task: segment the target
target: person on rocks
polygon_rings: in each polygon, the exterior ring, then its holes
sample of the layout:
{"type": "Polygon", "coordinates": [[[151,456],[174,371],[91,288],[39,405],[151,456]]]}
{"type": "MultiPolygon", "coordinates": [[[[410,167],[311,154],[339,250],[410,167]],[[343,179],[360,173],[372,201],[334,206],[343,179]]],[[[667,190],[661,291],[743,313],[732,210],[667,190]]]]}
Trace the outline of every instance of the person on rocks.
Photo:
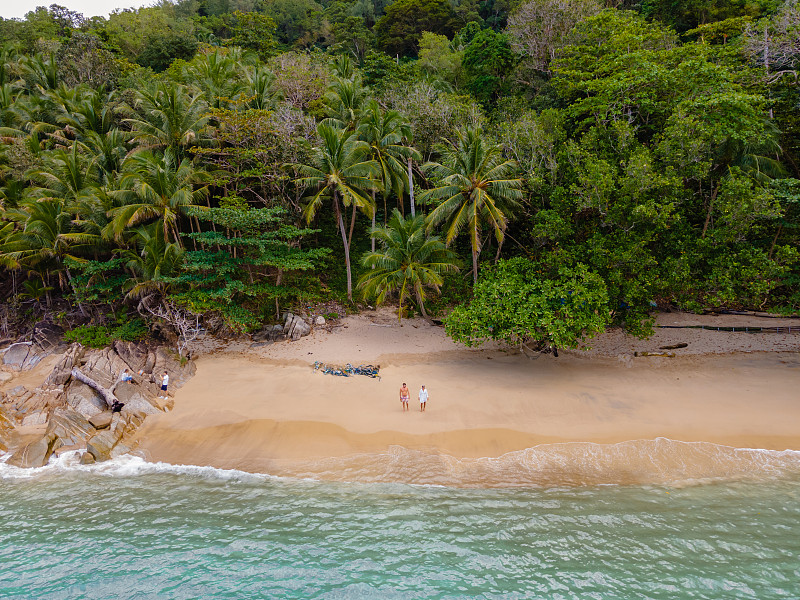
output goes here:
{"type": "Polygon", "coordinates": [[[420,412],[425,412],[426,408],[426,404],[428,399],[428,391],[424,385],[422,385],[419,394],[420,408],[420,412]]]}
{"type": "Polygon", "coordinates": [[[129,383],[133,381],[133,377],[131,373],[130,373],[128,369],[125,369],[122,374],[120,378],[122,382],[127,382],[129,383]]]}
{"type": "Polygon", "coordinates": [[[162,378],[161,388],[162,396],[158,397],[162,399],[166,399],[168,395],[167,391],[168,387],[169,379],[168,371],[164,371],[162,378]]]}
{"type": "Polygon", "coordinates": [[[400,389],[400,399],[403,411],[410,410],[408,405],[410,397],[410,391],[407,386],[405,381],[400,389]]]}

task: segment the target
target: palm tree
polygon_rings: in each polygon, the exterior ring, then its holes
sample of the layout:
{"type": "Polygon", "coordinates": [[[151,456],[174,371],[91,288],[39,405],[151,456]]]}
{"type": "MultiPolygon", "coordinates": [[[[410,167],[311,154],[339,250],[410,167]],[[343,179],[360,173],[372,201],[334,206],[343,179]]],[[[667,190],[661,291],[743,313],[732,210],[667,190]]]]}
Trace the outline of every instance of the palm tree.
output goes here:
{"type": "Polygon", "coordinates": [[[243,92],[248,99],[247,106],[252,109],[263,110],[273,108],[280,96],[280,92],[274,88],[274,83],[276,78],[273,72],[260,65],[257,65],[246,72],[246,82],[247,86],[243,92]]]}
{"type": "Polygon", "coordinates": [[[34,197],[63,199],[66,208],[81,196],[94,193],[98,185],[97,179],[93,175],[95,169],[92,161],[86,159],[79,151],[79,143],[73,143],[71,149],[67,151],[60,149],[44,153],[42,158],[43,168],[31,171],[32,178],[42,184],[31,192],[34,197]]]}
{"type": "Polygon", "coordinates": [[[142,113],[140,118],[124,119],[134,129],[134,139],[146,148],[156,148],[171,149],[182,157],[188,148],[200,144],[208,121],[207,106],[201,94],[189,95],[184,86],[172,84],[159,83],[151,89],[138,92],[136,106],[142,113]]]}
{"type": "Polygon", "coordinates": [[[342,207],[352,206],[370,213],[373,207],[365,192],[375,187],[375,179],[379,171],[378,164],[369,158],[370,146],[357,138],[356,133],[350,133],[324,121],[317,126],[317,132],[321,141],[321,146],[312,148],[309,163],[292,165],[301,176],[294,181],[300,187],[316,190],[305,207],[304,212],[307,222],[311,222],[325,199],[331,199],[344,246],[347,275],[347,287],[348,299],[352,300],[352,279],[350,259],[350,245],[342,215],[342,207]]]}
{"type": "MultiPolygon", "coordinates": [[[[39,274],[46,285],[49,274],[55,272],[58,277],[59,286],[63,288],[67,282],[74,289],[73,279],[65,259],[81,260],[80,251],[90,249],[102,243],[99,236],[82,231],[73,223],[71,214],[63,198],[45,198],[23,202],[19,209],[5,213],[22,228],[7,237],[3,246],[3,253],[7,264],[15,263],[39,274]]],[[[83,307],[78,304],[83,312],[83,307]]]]}
{"type": "MultiPolygon", "coordinates": [[[[380,166],[381,171],[380,175],[384,204],[384,225],[386,225],[387,211],[387,198],[390,192],[394,192],[400,202],[402,197],[406,186],[404,161],[421,160],[421,154],[414,148],[404,145],[403,142],[411,139],[412,135],[410,127],[398,112],[393,110],[383,111],[376,101],[371,100],[364,111],[358,131],[360,137],[370,145],[372,157],[380,166]]],[[[375,251],[375,241],[373,237],[371,250],[375,251]]],[[[373,212],[372,228],[375,228],[375,216],[373,212]]],[[[373,205],[375,200],[373,191],[373,205]]],[[[408,185],[410,190],[411,181],[408,185]]]]}
{"type": "Polygon", "coordinates": [[[358,126],[363,108],[368,96],[368,91],[357,77],[349,79],[335,77],[323,99],[327,117],[348,131],[355,131],[358,126]]]}
{"type": "Polygon", "coordinates": [[[193,82],[203,93],[212,108],[222,109],[229,108],[233,102],[245,88],[245,83],[241,66],[245,60],[240,49],[221,49],[217,48],[212,52],[196,57],[186,68],[188,79],[193,82]]]}
{"type": "Polygon", "coordinates": [[[128,298],[139,299],[150,294],[155,293],[162,295],[169,289],[170,279],[177,275],[183,262],[184,252],[178,244],[166,241],[163,234],[163,229],[156,224],[135,228],[133,240],[135,249],[129,249],[121,252],[120,256],[126,261],[126,266],[133,276],[125,285],[128,298]]]}
{"type": "Polygon", "coordinates": [[[406,219],[395,208],[387,228],[374,228],[371,234],[383,244],[381,250],[365,253],[361,265],[372,268],[359,279],[358,288],[367,299],[375,299],[377,304],[383,303],[389,295],[399,291],[399,304],[398,317],[401,318],[404,300],[412,295],[423,318],[428,318],[424,304],[427,287],[438,291],[443,282],[442,274],[458,271],[458,258],[437,236],[429,236],[426,231],[425,218],[422,214],[406,219]]]}
{"type": "Polygon", "coordinates": [[[473,280],[477,284],[478,260],[482,247],[482,235],[485,225],[491,227],[499,244],[503,241],[510,211],[517,207],[522,197],[522,179],[516,178],[517,162],[504,158],[501,145],[484,142],[482,129],[470,127],[456,131],[457,143],[441,146],[442,163],[425,163],[423,170],[432,174],[438,182],[436,187],[423,193],[420,198],[420,202],[440,201],[428,217],[429,230],[441,223],[445,223],[446,235],[445,240],[448,247],[466,225],[468,229],[472,248],[473,280]]]}
{"type": "Polygon", "coordinates": [[[179,162],[173,151],[168,151],[163,155],[154,154],[148,151],[143,151],[130,157],[126,162],[126,171],[120,182],[121,189],[109,193],[120,201],[122,205],[111,209],[108,214],[112,219],[106,232],[107,236],[119,239],[126,230],[144,223],[158,222],[163,229],[164,240],[171,240],[182,247],[178,222],[187,207],[194,205],[208,194],[208,186],[196,188],[197,184],[208,182],[208,174],[204,171],[195,169],[186,158],[179,162]]]}

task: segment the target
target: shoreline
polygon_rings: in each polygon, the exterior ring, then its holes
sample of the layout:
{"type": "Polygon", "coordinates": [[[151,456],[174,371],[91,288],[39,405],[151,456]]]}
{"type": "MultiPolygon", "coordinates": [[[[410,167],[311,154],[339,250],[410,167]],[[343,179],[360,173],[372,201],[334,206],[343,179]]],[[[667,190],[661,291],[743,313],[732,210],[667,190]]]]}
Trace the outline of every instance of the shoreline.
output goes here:
{"type": "MultiPolygon", "coordinates": [[[[488,460],[575,443],[607,447],[639,440],[646,445],[662,438],[681,443],[705,443],[737,449],[800,450],[800,402],[794,401],[800,384],[800,335],[732,334],[749,337],[724,340],[753,349],[721,353],[700,352],[698,339],[711,346],[719,333],[704,330],[660,330],[648,341],[631,340],[615,330],[595,342],[593,351],[569,351],[532,358],[493,346],[475,349],[459,347],[446,338],[442,329],[419,321],[386,323],[394,316],[386,311],[348,317],[334,333],[319,331],[297,342],[251,347],[239,341],[223,349],[199,351],[196,376],[176,394],[174,411],[149,417],[138,433],[139,451],[147,460],[238,469],[252,472],[337,479],[377,477],[375,467],[396,450],[409,462],[391,477],[426,481],[425,468],[450,481],[444,464],[488,460]],[[313,372],[313,361],[381,365],[381,381],[359,376],[344,378],[313,372]],[[620,351],[620,343],[647,351],[686,336],[690,331],[695,339],[674,357],[633,357],[631,350],[620,351]],[[411,390],[411,411],[401,412],[397,389],[404,380],[411,390]],[[423,382],[431,393],[426,411],[420,414],[415,394],[423,382]],[[763,347],[765,337],[775,347],[763,347]]],[[[718,470],[694,456],[693,478],[718,470]]],[[[654,457],[628,457],[631,466],[654,457]]],[[[675,470],[688,457],[675,457],[675,470]]],[[[595,474],[578,480],[597,481],[595,474]]],[[[559,468],[570,470],[569,460],[559,468]]],[[[614,474],[626,470],[617,464],[614,474]]],[[[625,482],[629,476],[611,476],[625,482]]]]}
{"type": "MultiPolygon", "coordinates": [[[[284,476],[344,480],[381,480],[480,485],[553,482],[641,482],[712,477],[758,472],[758,460],[740,462],[744,449],[800,450],[800,334],[734,333],[695,329],[657,329],[652,339],[638,340],[615,328],[591,341],[592,350],[562,350],[559,356],[525,354],[490,343],[478,348],[466,348],[448,340],[443,329],[421,320],[404,320],[401,326],[390,309],[353,314],[293,342],[207,341],[193,346],[192,376],[166,404],[132,427],[118,453],[130,451],[153,462],[215,467],[284,476]],[[380,377],[337,377],[314,370],[315,361],[331,364],[380,364],[380,377]],[[411,411],[401,412],[398,386],[409,383],[411,411]],[[417,392],[423,383],[431,393],[426,412],[420,413],[417,392]],[[669,350],[671,357],[646,355],[676,342],[686,347],[669,350]]],[[[657,318],[660,325],[752,326],[754,317],[662,313],[657,318]]],[[[41,384],[57,357],[50,356],[34,369],[13,374],[0,389],[41,384]]],[[[45,425],[17,426],[18,443],[43,437],[45,425]]],[[[797,325],[792,319],[770,318],[768,325],[797,325]]]]}

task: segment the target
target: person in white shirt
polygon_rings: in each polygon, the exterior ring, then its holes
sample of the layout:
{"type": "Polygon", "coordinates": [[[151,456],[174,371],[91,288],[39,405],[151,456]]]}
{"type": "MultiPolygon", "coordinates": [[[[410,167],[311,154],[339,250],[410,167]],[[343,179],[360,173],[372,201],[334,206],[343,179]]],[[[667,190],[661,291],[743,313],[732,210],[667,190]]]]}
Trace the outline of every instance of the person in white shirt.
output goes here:
{"type": "Polygon", "coordinates": [[[161,391],[163,395],[159,398],[166,399],[167,397],[167,391],[169,380],[169,376],[166,370],[163,375],[162,380],[161,391]]]}
{"type": "Polygon", "coordinates": [[[423,384],[419,392],[420,410],[422,412],[424,412],[426,408],[426,404],[428,399],[428,392],[423,384]]]}

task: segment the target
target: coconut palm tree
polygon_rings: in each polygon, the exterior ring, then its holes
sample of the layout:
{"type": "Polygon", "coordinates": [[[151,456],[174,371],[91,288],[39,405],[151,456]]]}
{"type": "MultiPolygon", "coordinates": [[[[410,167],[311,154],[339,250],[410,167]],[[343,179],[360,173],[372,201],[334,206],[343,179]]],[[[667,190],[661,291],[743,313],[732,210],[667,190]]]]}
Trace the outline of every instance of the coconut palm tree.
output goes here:
{"type": "Polygon", "coordinates": [[[326,198],[331,200],[342,238],[345,254],[348,299],[352,300],[352,279],[350,257],[350,244],[342,216],[342,208],[352,206],[370,214],[373,209],[367,193],[376,186],[376,178],[379,172],[378,164],[369,158],[370,148],[366,142],[357,139],[356,134],[339,128],[328,122],[322,122],[316,127],[322,145],[311,149],[309,163],[292,165],[301,176],[294,180],[298,186],[312,190],[312,194],[304,210],[304,214],[309,224],[326,198]]]}
{"type": "Polygon", "coordinates": [[[221,109],[229,108],[236,99],[246,88],[242,66],[244,61],[250,58],[244,56],[240,49],[224,49],[216,48],[211,52],[198,56],[186,66],[187,79],[193,82],[203,93],[204,97],[212,108],[221,109]]]}
{"type": "Polygon", "coordinates": [[[335,76],[323,99],[325,107],[326,116],[346,130],[351,132],[356,130],[360,120],[361,114],[368,97],[368,89],[363,86],[359,78],[355,77],[350,79],[335,76]]]}
{"type": "Polygon", "coordinates": [[[366,299],[374,299],[378,305],[383,303],[390,294],[399,293],[399,307],[398,316],[401,320],[404,301],[412,296],[423,318],[428,318],[424,304],[427,289],[431,288],[438,291],[443,282],[443,274],[458,271],[458,257],[436,236],[429,236],[426,231],[425,218],[422,214],[405,219],[395,208],[387,227],[373,229],[372,234],[383,246],[378,250],[366,253],[361,260],[363,266],[372,268],[359,279],[358,288],[366,299]]]}
{"type": "Polygon", "coordinates": [[[44,283],[48,284],[49,274],[56,274],[60,288],[65,288],[67,283],[74,289],[73,279],[65,259],[81,260],[81,252],[100,245],[102,241],[99,236],[82,231],[73,222],[71,213],[63,198],[42,198],[36,200],[30,199],[22,203],[20,208],[5,212],[7,216],[17,223],[19,229],[7,237],[3,246],[3,253],[7,266],[15,264],[40,274],[44,283]]]}
{"type": "Polygon", "coordinates": [[[478,260],[482,247],[483,229],[488,226],[493,231],[498,243],[502,243],[510,212],[518,206],[522,196],[522,180],[516,177],[517,162],[504,158],[501,145],[484,142],[481,128],[469,127],[456,131],[456,143],[440,146],[441,163],[427,163],[422,167],[426,173],[430,173],[437,182],[437,186],[420,195],[420,202],[439,202],[428,216],[428,230],[444,222],[446,233],[445,240],[448,247],[464,228],[468,230],[472,249],[473,281],[477,284],[478,260]]]}
{"type": "MultiPolygon", "coordinates": [[[[383,111],[376,101],[372,100],[366,106],[358,132],[360,138],[369,144],[372,158],[380,165],[380,175],[384,204],[384,225],[386,225],[387,211],[387,197],[393,191],[402,202],[403,191],[408,187],[405,174],[406,160],[421,160],[421,155],[416,149],[403,144],[412,138],[411,129],[398,112],[393,110],[383,111]]],[[[373,212],[372,228],[375,228],[375,213],[373,212]]],[[[375,241],[373,237],[371,250],[375,251],[375,241]]],[[[373,191],[373,205],[375,200],[373,191]]]]}
{"type": "Polygon", "coordinates": [[[280,92],[274,88],[274,83],[276,78],[274,73],[260,64],[246,71],[246,86],[242,93],[248,98],[247,106],[252,109],[263,110],[270,109],[274,107],[280,97],[280,92]]]}
{"type": "Polygon", "coordinates": [[[179,228],[179,219],[188,207],[194,205],[208,194],[208,186],[196,187],[208,181],[208,174],[204,171],[195,169],[187,159],[179,161],[174,152],[170,150],[161,155],[147,151],[143,151],[128,158],[125,164],[126,171],[120,182],[120,190],[108,192],[122,204],[108,211],[111,221],[105,233],[109,237],[120,238],[127,229],[152,222],[158,222],[163,230],[164,239],[172,241],[182,247],[179,228]]]}
{"type": "Polygon", "coordinates": [[[164,294],[169,288],[171,279],[177,275],[183,262],[184,252],[179,245],[165,240],[163,230],[157,223],[152,225],[139,227],[134,230],[133,243],[133,249],[128,249],[121,252],[120,257],[125,259],[127,268],[133,275],[124,286],[129,298],[138,299],[153,293],[164,294]]]}
{"type": "Polygon", "coordinates": [[[139,117],[124,119],[134,131],[134,139],[145,149],[159,148],[172,150],[177,156],[182,157],[190,147],[202,144],[204,131],[209,119],[207,112],[207,105],[201,94],[190,95],[184,86],[172,84],[159,83],[150,89],[138,92],[135,106],[140,113],[139,117]]]}

